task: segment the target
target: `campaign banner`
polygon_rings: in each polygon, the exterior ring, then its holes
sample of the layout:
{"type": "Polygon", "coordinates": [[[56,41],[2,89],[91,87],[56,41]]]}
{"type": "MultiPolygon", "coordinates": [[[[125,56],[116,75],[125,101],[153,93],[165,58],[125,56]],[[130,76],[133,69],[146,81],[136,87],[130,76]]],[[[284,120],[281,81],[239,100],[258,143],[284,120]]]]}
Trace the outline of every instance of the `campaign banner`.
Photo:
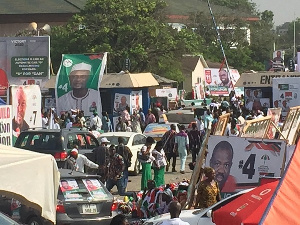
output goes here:
{"type": "Polygon", "coordinates": [[[282,139],[287,139],[289,144],[291,145],[294,144],[295,140],[297,136],[297,132],[299,127],[300,121],[300,106],[296,107],[292,107],[290,108],[283,126],[281,132],[284,135],[279,138],[282,139]]]}
{"type": "Polygon", "coordinates": [[[204,69],[205,79],[205,86],[208,88],[211,95],[217,95],[215,96],[222,95],[229,95],[229,94],[233,89],[234,91],[234,86],[240,77],[238,70],[234,69],[229,69],[229,74],[227,69],[206,68],[204,69]]]}
{"type": "Polygon", "coordinates": [[[195,85],[196,99],[200,99],[200,100],[205,98],[205,94],[204,87],[203,83],[196,83],[195,85]]]}
{"type": "Polygon", "coordinates": [[[7,89],[9,85],[39,85],[41,89],[50,78],[50,36],[35,36],[33,37],[0,37],[0,81],[1,79],[0,89],[4,88],[7,89]],[[3,83],[7,83],[6,85],[3,83]]]}
{"type": "Polygon", "coordinates": [[[214,132],[214,135],[219,135],[223,136],[226,129],[227,125],[230,115],[230,113],[226,113],[226,114],[219,116],[218,122],[217,123],[216,128],[214,132]]]}
{"type": "Polygon", "coordinates": [[[13,117],[12,122],[13,136],[18,137],[21,132],[30,128],[35,128],[39,127],[40,128],[42,127],[41,102],[41,93],[39,85],[22,85],[18,86],[10,86],[10,95],[11,97],[9,102],[12,106],[12,113],[13,117]]]}
{"type": "Polygon", "coordinates": [[[216,175],[216,180],[218,183],[222,193],[232,193],[252,187],[258,186],[260,177],[264,176],[279,177],[281,176],[281,171],[283,166],[283,160],[285,153],[286,144],[284,140],[255,139],[250,138],[215,136],[210,136],[208,143],[208,154],[206,158],[206,166],[209,166],[215,169],[216,175]]]}
{"type": "Polygon", "coordinates": [[[114,104],[114,116],[116,116],[121,115],[124,110],[128,107],[130,108],[131,104],[130,106],[131,100],[131,96],[128,94],[115,93],[114,104]]]}
{"type": "Polygon", "coordinates": [[[102,111],[102,107],[99,89],[100,85],[103,75],[106,64],[107,58],[107,53],[102,53],[100,54],[64,54],[62,57],[62,61],[57,75],[56,84],[56,102],[58,115],[68,111],[72,109],[76,109],[84,112],[85,116],[92,116],[94,111],[98,112],[100,115],[102,111]]]}
{"type": "Polygon", "coordinates": [[[0,107],[0,144],[8,146],[12,146],[12,109],[11,105],[3,105],[1,106],[0,107]]]}
{"type": "Polygon", "coordinates": [[[240,137],[257,138],[261,138],[265,137],[266,133],[269,129],[270,124],[271,116],[268,116],[257,119],[251,120],[246,120],[244,125],[243,130],[240,136],[240,137]]]}
{"type": "Polygon", "coordinates": [[[274,126],[278,127],[279,119],[280,121],[281,112],[281,108],[269,108],[267,112],[267,116],[271,116],[271,121],[275,124],[273,125],[271,122],[269,128],[266,135],[266,138],[273,139],[275,138],[275,133],[276,135],[277,130],[274,126]]]}
{"type": "Polygon", "coordinates": [[[273,95],[273,107],[276,108],[282,108],[282,118],[283,122],[285,120],[290,107],[300,106],[300,96],[298,97],[300,94],[300,89],[299,78],[291,77],[286,77],[284,78],[273,78],[273,89],[272,87],[273,95]]]}
{"type": "Polygon", "coordinates": [[[164,89],[156,89],[156,96],[159,97],[168,97],[169,100],[175,100],[177,97],[177,88],[166,88],[164,89]]]}
{"type": "Polygon", "coordinates": [[[131,97],[130,106],[131,104],[130,110],[131,112],[130,113],[132,114],[134,110],[139,111],[140,108],[142,108],[142,91],[132,91],[131,93],[131,97]]]}
{"type": "Polygon", "coordinates": [[[53,108],[56,108],[56,100],[57,99],[48,97],[44,99],[44,105],[45,111],[47,111],[53,108]]]}

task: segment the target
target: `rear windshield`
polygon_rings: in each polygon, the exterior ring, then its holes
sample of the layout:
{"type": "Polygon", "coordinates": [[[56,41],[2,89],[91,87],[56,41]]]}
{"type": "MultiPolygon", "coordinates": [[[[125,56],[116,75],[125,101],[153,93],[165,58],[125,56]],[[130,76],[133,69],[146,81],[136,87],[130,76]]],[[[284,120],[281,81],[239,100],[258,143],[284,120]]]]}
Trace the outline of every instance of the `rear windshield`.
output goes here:
{"type": "Polygon", "coordinates": [[[110,200],[112,197],[105,187],[103,187],[99,180],[95,178],[91,178],[93,179],[61,179],[60,184],[60,189],[66,201],[72,201],[77,200],[75,201],[82,200],[83,201],[89,199],[87,198],[91,198],[95,200],[110,200]]]}
{"type": "Polygon", "coordinates": [[[29,150],[42,152],[43,150],[48,151],[46,150],[61,151],[62,149],[62,141],[60,133],[21,133],[16,142],[15,146],[19,148],[21,148],[29,150]]]}
{"type": "Polygon", "coordinates": [[[109,136],[101,135],[101,139],[103,138],[107,138],[110,142],[110,144],[119,145],[118,140],[119,137],[123,137],[124,141],[124,145],[127,145],[129,140],[129,137],[119,136],[109,136]]]}

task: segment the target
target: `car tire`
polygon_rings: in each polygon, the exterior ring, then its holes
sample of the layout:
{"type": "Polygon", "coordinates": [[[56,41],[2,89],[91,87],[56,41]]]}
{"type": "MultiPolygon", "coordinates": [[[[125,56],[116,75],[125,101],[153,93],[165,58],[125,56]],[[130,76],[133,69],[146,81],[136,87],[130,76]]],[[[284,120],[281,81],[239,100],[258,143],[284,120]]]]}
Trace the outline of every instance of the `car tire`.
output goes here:
{"type": "Polygon", "coordinates": [[[140,163],[137,158],[136,160],[134,168],[134,171],[131,173],[135,176],[137,176],[139,174],[140,170],[140,163]]]}
{"type": "Polygon", "coordinates": [[[43,221],[38,217],[32,217],[28,222],[27,224],[30,225],[43,225],[43,221]]]}

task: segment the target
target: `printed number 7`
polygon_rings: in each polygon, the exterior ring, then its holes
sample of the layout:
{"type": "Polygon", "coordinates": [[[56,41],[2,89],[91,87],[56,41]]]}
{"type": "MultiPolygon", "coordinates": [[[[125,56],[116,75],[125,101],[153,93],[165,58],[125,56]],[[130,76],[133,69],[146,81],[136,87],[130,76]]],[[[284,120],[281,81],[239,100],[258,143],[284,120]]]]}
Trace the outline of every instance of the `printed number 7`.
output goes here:
{"type": "Polygon", "coordinates": [[[254,174],[255,174],[255,169],[254,169],[256,154],[251,154],[248,158],[244,165],[242,169],[242,174],[248,174],[248,179],[252,179],[254,174]]]}

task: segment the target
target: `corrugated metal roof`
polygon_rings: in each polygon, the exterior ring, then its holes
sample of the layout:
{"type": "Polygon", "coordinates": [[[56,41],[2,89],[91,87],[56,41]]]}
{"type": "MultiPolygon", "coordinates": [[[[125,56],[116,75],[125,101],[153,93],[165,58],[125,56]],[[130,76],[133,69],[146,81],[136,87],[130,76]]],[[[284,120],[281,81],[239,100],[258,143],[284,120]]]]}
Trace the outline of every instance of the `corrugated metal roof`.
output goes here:
{"type": "Polygon", "coordinates": [[[0,14],[12,15],[17,14],[27,14],[60,13],[78,13],[84,6],[86,2],[86,0],[1,0],[0,14]]]}

